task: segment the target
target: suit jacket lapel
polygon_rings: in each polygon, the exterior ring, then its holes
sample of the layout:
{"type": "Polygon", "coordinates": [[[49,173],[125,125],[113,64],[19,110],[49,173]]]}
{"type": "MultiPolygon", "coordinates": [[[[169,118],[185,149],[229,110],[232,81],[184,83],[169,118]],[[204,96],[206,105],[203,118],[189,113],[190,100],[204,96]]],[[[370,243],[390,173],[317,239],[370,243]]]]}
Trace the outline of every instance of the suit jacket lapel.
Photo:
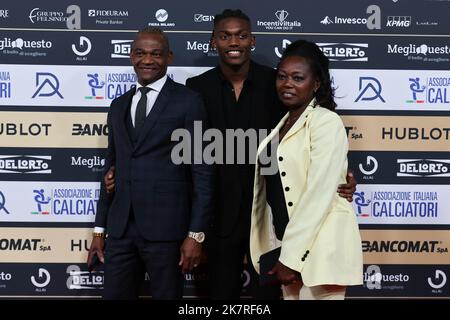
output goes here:
{"type": "Polygon", "coordinates": [[[169,102],[170,94],[173,85],[173,81],[168,77],[153,106],[144,123],[138,138],[135,148],[136,149],[142,144],[148,134],[155,125],[157,120],[169,102]]]}
{"type": "Polygon", "coordinates": [[[280,144],[287,140],[291,136],[295,134],[298,131],[304,126],[309,114],[314,110],[315,100],[314,98],[307,107],[300,117],[295,123],[288,131],[283,139],[280,144]]]}
{"type": "Polygon", "coordinates": [[[124,101],[122,106],[120,109],[119,114],[118,125],[117,127],[119,132],[116,134],[119,136],[126,137],[125,140],[127,141],[127,145],[131,150],[133,145],[131,139],[131,137],[127,129],[127,125],[128,113],[130,112],[131,106],[132,98],[135,92],[134,88],[133,90],[128,91],[124,96],[124,101]]]}

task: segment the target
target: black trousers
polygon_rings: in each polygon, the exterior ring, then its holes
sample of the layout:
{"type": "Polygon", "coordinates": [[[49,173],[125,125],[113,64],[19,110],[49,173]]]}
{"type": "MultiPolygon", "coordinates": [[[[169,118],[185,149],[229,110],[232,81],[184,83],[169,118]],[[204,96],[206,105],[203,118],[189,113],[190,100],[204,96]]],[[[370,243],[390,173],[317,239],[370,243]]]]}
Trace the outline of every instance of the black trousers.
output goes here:
{"type": "Polygon", "coordinates": [[[245,289],[250,296],[256,299],[265,300],[279,300],[281,296],[281,291],[280,287],[263,287],[259,286],[259,276],[255,270],[250,259],[249,248],[250,222],[250,210],[248,207],[241,211],[239,222],[230,235],[223,237],[218,236],[212,232],[209,233],[209,239],[207,245],[207,252],[209,272],[209,294],[211,299],[216,300],[231,300],[240,298],[243,287],[247,279],[243,276],[244,266],[244,257],[247,256],[247,267],[250,277],[250,281],[245,289]]]}
{"type": "Polygon", "coordinates": [[[183,292],[183,277],[178,263],[180,258],[180,241],[166,242],[155,242],[149,241],[142,237],[136,225],[135,221],[130,211],[130,218],[124,236],[118,239],[112,237],[108,237],[105,251],[105,260],[104,299],[137,299],[139,295],[139,291],[144,279],[145,271],[147,271],[150,277],[150,285],[152,298],[165,300],[172,299],[181,299],[183,292]]]}

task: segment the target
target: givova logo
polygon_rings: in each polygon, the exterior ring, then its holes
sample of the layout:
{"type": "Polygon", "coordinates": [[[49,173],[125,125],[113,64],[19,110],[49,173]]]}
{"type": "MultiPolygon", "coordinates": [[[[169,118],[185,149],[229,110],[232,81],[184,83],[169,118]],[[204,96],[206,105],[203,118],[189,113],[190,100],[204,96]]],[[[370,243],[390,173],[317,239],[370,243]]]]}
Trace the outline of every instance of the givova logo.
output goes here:
{"type": "Polygon", "coordinates": [[[6,156],[0,155],[0,173],[33,173],[48,174],[52,173],[50,166],[51,156],[42,156],[20,155],[8,155],[6,156]]]}
{"type": "Polygon", "coordinates": [[[398,283],[402,284],[407,282],[411,279],[408,275],[400,273],[392,274],[382,273],[379,265],[369,265],[364,273],[364,279],[365,285],[369,290],[378,289],[376,290],[385,289],[391,289],[389,290],[398,289],[403,289],[403,285],[398,285],[398,283]]]}
{"type": "Polygon", "coordinates": [[[398,166],[397,173],[397,177],[450,177],[450,160],[440,159],[397,159],[398,166]]]}
{"type": "Polygon", "coordinates": [[[422,80],[420,77],[409,78],[409,88],[411,91],[411,99],[406,100],[406,103],[419,104],[450,104],[450,91],[447,90],[450,88],[450,77],[428,77],[422,80]]]}

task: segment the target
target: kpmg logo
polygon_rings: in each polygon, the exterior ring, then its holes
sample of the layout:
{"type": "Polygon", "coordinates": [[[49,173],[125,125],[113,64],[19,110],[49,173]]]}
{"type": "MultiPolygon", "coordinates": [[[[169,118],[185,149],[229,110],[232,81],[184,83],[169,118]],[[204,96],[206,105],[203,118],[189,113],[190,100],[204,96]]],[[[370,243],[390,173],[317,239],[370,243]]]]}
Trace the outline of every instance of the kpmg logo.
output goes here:
{"type": "Polygon", "coordinates": [[[79,41],[79,45],[75,44],[72,44],[71,48],[74,53],[78,56],[77,59],[79,61],[84,61],[88,59],[85,56],[89,54],[91,50],[92,46],[90,39],[84,36],[80,36],[79,41]]]}
{"type": "Polygon", "coordinates": [[[406,28],[410,27],[411,23],[411,16],[388,16],[387,18],[386,27],[395,27],[406,28]]]}
{"type": "Polygon", "coordinates": [[[203,14],[199,13],[195,13],[197,14],[194,14],[194,22],[200,23],[205,22],[213,22],[214,20],[214,16],[212,15],[203,14]]]}
{"type": "Polygon", "coordinates": [[[330,61],[368,61],[367,52],[368,44],[360,43],[317,43],[317,44],[330,61]]]}
{"type": "Polygon", "coordinates": [[[175,25],[175,23],[167,22],[167,21],[169,17],[169,13],[164,9],[160,9],[155,12],[155,19],[159,22],[149,22],[148,24],[149,26],[158,27],[174,27],[175,25]]]}
{"type": "Polygon", "coordinates": [[[29,174],[33,173],[46,174],[50,174],[53,172],[50,168],[50,162],[52,158],[51,156],[43,156],[21,155],[12,155],[4,156],[0,155],[0,173],[25,173],[29,174]]]}
{"type": "Polygon", "coordinates": [[[112,100],[122,95],[129,90],[135,87],[137,82],[137,77],[135,73],[128,73],[125,72],[121,73],[108,73],[101,75],[99,73],[95,73],[87,74],[87,82],[90,91],[90,95],[87,95],[83,98],[91,100],[98,100],[107,99],[112,100]]]}
{"type": "Polygon", "coordinates": [[[440,159],[397,159],[398,168],[397,169],[397,176],[400,177],[450,177],[450,160],[440,159]]]}
{"type": "Polygon", "coordinates": [[[355,101],[356,102],[361,101],[359,100],[366,101],[371,101],[379,99],[380,100],[384,103],[385,103],[385,101],[381,95],[382,88],[381,84],[377,78],[371,77],[360,77],[359,80],[359,93],[355,101]]]}
{"type": "Polygon", "coordinates": [[[284,10],[277,10],[274,14],[277,19],[275,22],[275,20],[269,21],[262,21],[258,20],[257,22],[257,26],[260,27],[264,27],[266,30],[291,31],[295,28],[299,28],[303,25],[300,21],[296,20],[288,20],[289,12],[283,9],[284,10]]]}
{"type": "Polygon", "coordinates": [[[406,103],[415,104],[450,104],[450,77],[428,77],[422,82],[420,77],[415,77],[413,78],[409,78],[409,88],[411,91],[411,99],[406,100],[406,103]]]}
{"type": "Polygon", "coordinates": [[[366,161],[366,165],[364,165],[360,163],[359,166],[359,170],[366,176],[363,178],[369,179],[371,178],[367,177],[367,176],[371,176],[377,171],[378,167],[378,163],[375,157],[368,155],[366,161]]]}
{"type": "Polygon", "coordinates": [[[366,17],[341,17],[335,16],[330,18],[330,16],[326,16],[319,21],[323,25],[365,25],[370,30],[377,29],[381,29],[381,9],[376,5],[371,5],[367,7],[366,13],[370,15],[366,17]]]}
{"type": "Polygon", "coordinates": [[[58,79],[55,75],[51,73],[41,72],[36,72],[36,86],[37,88],[35,92],[32,97],[33,99],[37,96],[42,97],[50,97],[56,94],[62,99],[64,99],[59,90],[60,84],[58,79]]]}
{"type": "Polygon", "coordinates": [[[127,58],[127,60],[130,56],[131,51],[131,47],[133,40],[111,40],[111,43],[113,47],[113,53],[111,54],[111,58],[127,58]]]}
{"type": "Polygon", "coordinates": [[[96,271],[92,272],[86,271],[81,271],[80,267],[76,265],[69,265],[66,270],[66,272],[69,276],[66,282],[66,285],[69,290],[92,289],[103,289],[104,278],[103,271],[96,271]]]}
{"type": "Polygon", "coordinates": [[[362,217],[369,217],[370,215],[367,211],[366,207],[367,208],[371,202],[371,200],[370,199],[366,200],[365,195],[365,194],[363,191],[359,192],[354,192],[355,198],[354,202],[357,208],[357,216],[362,217]]]}
{"type": "Polygon", "coordinates": [[[0,189],[0,213],[3,213],[1,212],[8,214],[10,214],[11,213],[7,210],[6,205],[6,198],[3,192],[0,189]]]}
{"type": "Polygon", "coordinates": [[[0,99],[7,99],[11,98],[11,76],[9,71],[0,71],[0,99]]]}
{"type": "Polygon", "coordinates": [[[42,10],[39,8],[34,8],[30,11],[29,16],[29,18],[32,24],[39,22],[46,23],[63,22],[65,23],[68,19],[65,12],[61,11],[50,11],[42,10]]]}
{"type": "Polygon", "coordinates": [[[34,199],[35,203],[36,201],[37,211],[32,211],[31,214],[35,214],[38,215],[40,214],[45,215],[49,215],[51,210],[47,208],[50,206],[51,198],[45,196],[45,190],[43,189],[36,189],[38,190],[33,190],[34,195],[35,194],[34,199]]]}
{"type": "Polygon", "coordinates": [[[397,44],[387,44],[387,53],[392,54],[401,55],[405,57],[409,60],[415,61],[432,62],[440,63],[443,62],[450,62],[450,49],[449,45],[433,46],[424,43],[420,44],[411,44],[402,46],[397,44]]]}

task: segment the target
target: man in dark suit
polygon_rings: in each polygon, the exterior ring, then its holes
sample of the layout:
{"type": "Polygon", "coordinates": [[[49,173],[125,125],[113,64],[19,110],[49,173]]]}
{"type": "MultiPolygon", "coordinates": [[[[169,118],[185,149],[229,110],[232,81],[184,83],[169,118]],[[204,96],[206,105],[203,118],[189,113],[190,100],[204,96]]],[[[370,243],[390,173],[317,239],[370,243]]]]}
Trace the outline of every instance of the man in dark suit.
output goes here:
{"type": "MultiPolygon", "coordinates": [[[[275,70],[257,63],[251,60],[251,51],[255,44],[255,39],[251,31],[251,23],[249,17],[240,10],[227,9],[215,16],[211,47],[218,51],[219,59],[218,66],[200,75],[187,80],[186,85],[202,95],[208,116],[210,127],[219,129],[225,137],[225,129],[272,129],[286,112],[278,99],[275,88],[275,70]]],[[[250,147],[246,146],[246,164],[216,164],[215,200],[211,230],[208,235],[207,244],[207,261],[209,269],[209,294],[212,299],[239,299],[243,285],[242,276],[245,255],[249,259],[249,246],[250,224],[253,194],[254,167],[255,155],[249,153],[250,147]]],[[[251,263],[247,263],[252,277],[250,295],[260,299],[274,299],[282,297],[278,287],[262,288],[258,286],[258,278],[251,263]]],[[[351,184],[343,185],[338,191],[341,196],[351,199],[356,185],[352,177],[351,184]]],[[[114,190],[114,173],[111,169],[105,177],[105,182],[109,191],[114,190]]]]}
{"type": "Polygon", "coordinates": [[[156,299],[178,299],[182,297],[183,281],[182,273],[188,272],[199,263],[205,233],[212,207],[213,185],[212,166],[194,163],[177,165],[171,159],[172,149],[177,143],[170,138],[175,129],[185,129],[194,137],[194,121],[201,121],[203,128],[207,126],[207,118],[200,95],[168,78],[166,72],[172,57],[167,38],[161,30],[146,28],[138,33],[133,43],[130,57],[138,78],[138,85],[113,101],[108,114],[108,147],[106,168],[115,167],[116,172],[115,193],[107,195],[103,183],[95,223],[94,235],[88,257],[88,265],[92,265],[95,254],[105,265],[104,297],[112,299],[137,298],[140,283],[144,278],[144,269],[149,273],[151,280],[151,296],[156,299]],[[104,236],[107,234],[107,247],[104,255],[105,244],[104,236]]]}

